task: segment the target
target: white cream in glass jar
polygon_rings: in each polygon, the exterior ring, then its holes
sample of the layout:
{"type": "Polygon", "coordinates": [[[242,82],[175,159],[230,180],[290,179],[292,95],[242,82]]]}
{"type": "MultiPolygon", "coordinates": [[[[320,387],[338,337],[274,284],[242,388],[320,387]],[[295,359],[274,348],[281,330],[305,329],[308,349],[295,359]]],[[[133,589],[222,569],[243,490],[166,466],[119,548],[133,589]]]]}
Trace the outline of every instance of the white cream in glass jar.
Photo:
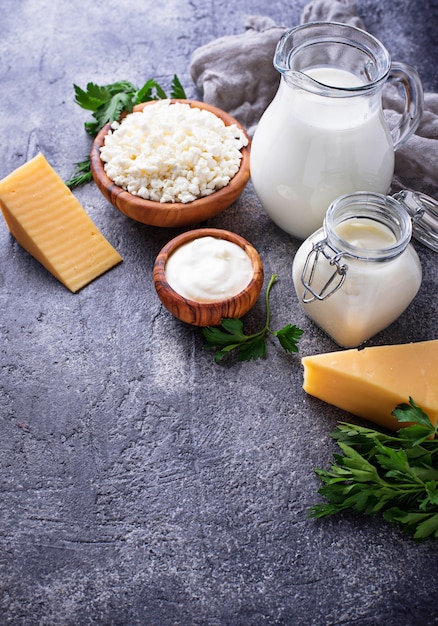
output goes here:
{"type": "Polygon", "coordinates": [[[418,255],[410,242],[412,233],[412,223],[409,214],[394,198],[375,193],[357,192],[340,197],[331,204],[326,214],[323,227],[306,239],[298,250],[293,263],[293,281],[298,298],[305,313],[341,347],[350,348],[356,347],[388,326],[400,316],[416,295],[422,280],[422,271],[418,255]]]}

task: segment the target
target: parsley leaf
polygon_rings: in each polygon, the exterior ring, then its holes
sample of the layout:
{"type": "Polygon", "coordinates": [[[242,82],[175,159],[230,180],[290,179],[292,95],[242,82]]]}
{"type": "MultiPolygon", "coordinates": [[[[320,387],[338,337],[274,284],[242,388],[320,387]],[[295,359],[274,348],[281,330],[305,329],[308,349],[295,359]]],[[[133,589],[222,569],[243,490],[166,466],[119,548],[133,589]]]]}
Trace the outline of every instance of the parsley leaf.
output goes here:
{"type": "Polygon", "coordinates": [[[402,524],[407,532],[411,533],[417,541],[438,536],[438,438],[438,425],[433,425],[425,412],[410,398],[408,403],[399,404],[392,413],[400,422],[411,424],[398,430],[396,435],[385,434],[375,430],[341,422],[332,434],[343,454],[333,454],[334,461],[329,470],[316,468],[315,472],[324,485],[317,491],[328,500],[314,505],[309,510],[309,517],[320,518],[349,509],[366,514],[382,513],[385,520],[402,524]]]}
{"type": "Polygon", "coordinates": [[[149,79],[135,94],[135,104],[138,104],[142,102],[160,99],[165,99],[166,95],[164,91],[157,82],[153,79],[149,79]]]}
{"type": "MultiPolygon", "coordinates": [[[[74,84],[75,101],[81,108],[91,111],[93,120],[84,123],[84,128],[89,135],[94,138],[107,123],[118,120],[123,113],[130,113],[135,105],[144,102],[167,98],[165,91],[154,79],[150,79],[139,89],[131,82],[124,80],[105,85],[98,85],[92,82],[88,83],[85,90],[74,84]]],[[[90,157],[85,157],[82,161],[75,164],[76,170],[70,179],[65,184],[71,189],[92,180],[90,157]]],[[[174,74],[171,85],[170,98],[186,99],[186,95],[178,77],[174,74]]]]}
{"type": "Polygon", "coordinates": [[[186,99],[186,95],[183,87],[177,75],[174,75],[171,86],[171,90],[170,94],[171,98],[176,99],[186,99]]]}
{"type": "Polygon", "coordinates": [[[71,188],[87,183],[91,182],[93,178],[90,167],[90,162],[89,158],[84,158],[84,160],[79,162],[75,163],[76,168],[75,173],[72,177],[66,184],[71,188]]]}
{"type": "Polygon", "coordinates": [[[266,337],[269,333],[277,337],[281,345],[287,353],[298,352],[297,343],[304,331],[294,325],[288,324],[283,328],[274,332],[270,328],[270,312],[269,297],[271,289],[277,279],[277,275],[273,274],[267,287],[265,299],[266,307],[266,319],[264,327],[258,332],[248,335],[244,333],[242,320],[235,318],[225,318],[221,320],[221,327],[207,327],[202,330],[207,343],[203,345],[205,349],[215,349],[214,359],[217,364],[229,353],[234,350],[237,352],[239,361],[255,360],[266,356],[266,337]]]}

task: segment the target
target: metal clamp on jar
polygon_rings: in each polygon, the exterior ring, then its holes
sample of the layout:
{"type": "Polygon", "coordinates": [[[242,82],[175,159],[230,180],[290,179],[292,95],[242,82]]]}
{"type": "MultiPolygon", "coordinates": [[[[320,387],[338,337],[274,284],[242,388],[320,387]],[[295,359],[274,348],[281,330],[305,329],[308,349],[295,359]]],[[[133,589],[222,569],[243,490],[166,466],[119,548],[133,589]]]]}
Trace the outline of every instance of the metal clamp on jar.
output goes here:
{"type": "Polygon", "coordinates": [[[293,265],[293,275],[294,285],[302,307],[306,314],[340,346],[348,348],[356,347],[395,321],[409,305],[419,290],[422,279],[422,269],[417,253],[410,242],[413,235],[433,250],[438,251],[438,204],[426,195],[403,190],[393,197],[369,192],[358,192],[341,196],[332,203],[327,211],[323,226],[303,242],[296,254],[293,265]]]}

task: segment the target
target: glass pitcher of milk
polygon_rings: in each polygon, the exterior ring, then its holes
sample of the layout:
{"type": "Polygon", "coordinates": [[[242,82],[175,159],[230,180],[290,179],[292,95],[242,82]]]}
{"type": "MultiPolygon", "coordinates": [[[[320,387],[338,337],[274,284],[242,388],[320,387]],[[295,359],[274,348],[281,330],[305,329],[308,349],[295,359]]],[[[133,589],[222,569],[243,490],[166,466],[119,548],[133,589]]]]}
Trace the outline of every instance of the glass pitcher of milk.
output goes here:
{"type": "Polygon", "coordinates": [[[278,43],[274,58],[274,67],[282,74],[278,91],[263,115],[254,134],[251,151],[251,177],[257,195],[265,211],[281,229],[302,240],[321,227],[328,205],[340,195],[362,190],[386,194],[390,187],[394,171],[394,152],[416,130],[423,111],[423,91],[420,79],[415,69],[405,64],[392,63],[386,48],[370,34],[353,26],[330,22],[313,22],[286,31],[278,43]],[[404,96],[405,107],[395,128],[388,128],[383,114],[382,91],[387,81],[396,84],[404,96]]]}

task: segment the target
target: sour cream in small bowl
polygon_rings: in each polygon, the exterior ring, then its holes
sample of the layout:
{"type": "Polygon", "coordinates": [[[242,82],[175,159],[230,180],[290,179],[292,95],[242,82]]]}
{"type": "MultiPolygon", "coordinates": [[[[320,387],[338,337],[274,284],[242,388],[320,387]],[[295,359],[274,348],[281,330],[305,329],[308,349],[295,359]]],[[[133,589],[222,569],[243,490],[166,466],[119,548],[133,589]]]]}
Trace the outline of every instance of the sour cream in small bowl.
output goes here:
{"type": "Polygon", "coordinates": [[[205,228],[186,232],[176,237],[163,247],[156,259],[153,274],[155,287],[160,301],[173,315],[182,321],[197,326],[218,326],[223,318],[240,318],[254,306],[262,288],[264,277],[263,266],[259,255],[255,248],[241,236],[226,230],[211,228],[205,228]]]}

